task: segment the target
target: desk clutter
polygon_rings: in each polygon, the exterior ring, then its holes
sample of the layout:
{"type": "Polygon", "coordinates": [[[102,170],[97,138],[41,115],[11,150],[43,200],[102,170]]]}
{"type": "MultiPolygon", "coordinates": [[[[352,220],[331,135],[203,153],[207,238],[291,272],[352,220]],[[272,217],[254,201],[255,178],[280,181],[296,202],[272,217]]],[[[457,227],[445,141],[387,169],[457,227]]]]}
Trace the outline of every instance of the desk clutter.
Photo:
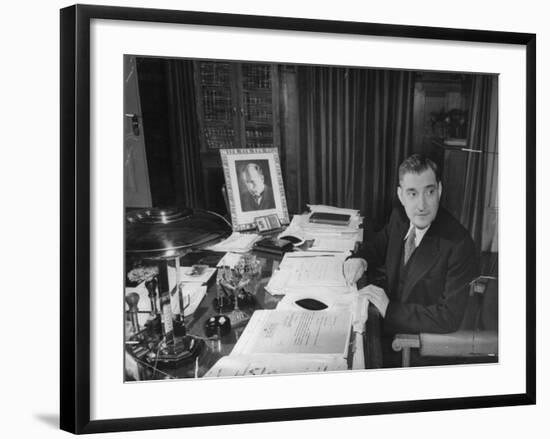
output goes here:
{"type": "MultiPolygon", "coordinates": [[[[178,300],[170,300],[171,310],[174,315],[180,314],[182,308],[184,317],[190,316],[195,312],[203,298],[205,297],[207,290],[206,284],[216,271],[216,269],[201,265],[196,266],[188,266],[179,267],[179,279],[177,283],[176,278],[176,267],[168,267],[168,280],[171,291],[175,292],[176,282],[182,297],[182,303],[178,300]]],[[[139,305],[138,322],[141,328],[145,325],[153,312],[161,309],[161,300],[159,294],[152,295],[151,285],[149,281],[144,280],[134,287],[126,287],[125,292],[127,296],[133,293],[138,295],[139,299],[139,305]]]]}
{"type": "Polygon", "coordinates": [[[366,319],[368,302],[360,296],[355,287],[347,284],[343,275],[343,265],[346,258],[363,238],[362,218],[356,210],[320,205],[309,205],[310,212],[294,216],[285,231],[268,235],[251,232],[232,232],[226,239],[203,248],[210,255],[220,254],[218,262],[198,263],[180,265],[181,256],[175,257],[170,264],[165,262],[162,270],[138,268],[129,273],[130,286],[126,287],[126,303],[127,319],[126,340],[134,357],[141,363],[160,370],[159,376],[175,378],[167,373],[180,364],[171,364],[169,348],[165,363],[156,356],[167,343],[177,343],[178,338],[193,341],[197,346],[186,346],[184,361],[195,361],[193,376],[213,377],[330,371],[364,367],[364,359],[357,358],[363,330],[366,319]],[[216,341],[220,355],[205,368],[199,369],[199,359],[209,347],[209,340],[216,341]],[[234,337],[232,349],[226,352],[222,345],[229,336],[234,337]],[[272,309],[259,309],[269,302],[272,309]],[[143,337],[144,331],[158,335],[143,337]],[[260,293],[263,299],[261,305],[256,299],[260,293]],[[271,274],[267,279],[261,276],[267,271],[271,274]],[[266,271],[266,260],[273,266],[266,271]]]}
{"type": "Polygon", "coordinates": [[[287,236],[296,236],[301,237],[305,240],[312,241],[309,251],[327,251],[343,253],[355,250],[356,243],[362,242],[363,238],[363,232],[362,225],[363,219],[360,215],[358,210],[339,208],[331,206],[321,205],[308,205],[310,212],[299,215],[294,215],[290,224],[278,237],[283,239],[287,236]]]}
{"type": "Polygon", "coordinates": [[[280,239],[273,237],[267,237],[255,242],[254,249],[255,250],[262,252],[270,253],[281,256],[287,252],[291,251],[293,248],[293,243],[289,240],[284,239],[280,239]]]}
{"type": "Polygon", "coordinates": [[[257,310],[230,354],[219,359],[213,367],[204,375],[209,378],[232,376],[263,375],[282,373],[305,373],[347,370],[350,366],[354,369],[361,369],[365,367],[363,340],[362,336],[367,318],[368,299],[352,289],[345,294],[321,294],[317,296],[327,302],[325,309],[311,312],[302,308],[300,295],[291,299],[287,296],[281,301],[275,310],[257,310]],[[352,331],[354,336],[351,351],[352,331]]]}

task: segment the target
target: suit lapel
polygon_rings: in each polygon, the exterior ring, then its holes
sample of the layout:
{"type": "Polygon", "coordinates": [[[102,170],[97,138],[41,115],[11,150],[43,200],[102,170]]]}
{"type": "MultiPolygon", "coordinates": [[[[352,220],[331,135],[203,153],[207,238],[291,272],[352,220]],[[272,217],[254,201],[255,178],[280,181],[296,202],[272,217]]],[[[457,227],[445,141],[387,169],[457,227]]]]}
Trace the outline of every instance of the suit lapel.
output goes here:
{"type": "Polygon", "coordinates": [[[439,241],[436,235],[429,233],[434,231],[430,228],[422,240],[419,246],[415,251],[410,261],[410,265],[408,269],[408,273],[403,288],[401,301],[405,302],[416,284],[436,262],[438,258],[439,248],[439,241]]]}

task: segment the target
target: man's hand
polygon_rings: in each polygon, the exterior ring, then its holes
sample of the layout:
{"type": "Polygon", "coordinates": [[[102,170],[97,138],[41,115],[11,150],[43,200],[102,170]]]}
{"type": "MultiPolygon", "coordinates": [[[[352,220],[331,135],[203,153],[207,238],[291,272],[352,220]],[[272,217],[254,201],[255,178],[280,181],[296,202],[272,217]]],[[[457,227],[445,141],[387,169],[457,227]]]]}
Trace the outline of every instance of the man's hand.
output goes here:
{"type": "Polygon", "coordinates": [[[344,277],[348,284],[355,284],[361,277],[367,268],[367,263],[364,259],[360,258],[352,258],[345,261],[343,267],[343,271],[344,277]]]}
{"type": "Polygon", "coordinates": [[[389,303],[389,300],[384,290],[381,288],[371,284],[365,287],[358,292],[364,293],[368,298],[371,303],[373,303],[380,312],[383,318],[385,317],[387,308],[389,303]]]}

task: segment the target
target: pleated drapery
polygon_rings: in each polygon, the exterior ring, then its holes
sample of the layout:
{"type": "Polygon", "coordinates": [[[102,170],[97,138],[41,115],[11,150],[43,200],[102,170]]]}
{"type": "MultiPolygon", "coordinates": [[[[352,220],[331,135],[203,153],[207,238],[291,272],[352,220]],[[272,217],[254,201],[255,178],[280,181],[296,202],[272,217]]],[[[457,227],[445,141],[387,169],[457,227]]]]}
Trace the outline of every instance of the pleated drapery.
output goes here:
{"type": "Polygon", "coordinates": [[[469,152],[467,158],[464,182],[466,182],[460,220],[463,225],[470,231],[475,242],[480,245],[480,250],[484,252],[493,252],[498,251],[498,190],[498,134],[498,77],[494,75],[476,75],[473,80],[469,113],[470,120],[467,138],[468,148],[480,152],[469,152]]]}
{"type": "Polygon", "coordinates": [[[409,71],[395,71],[353,68],[316,67],[300,66],[298,70],[300,133],[300,160],[302,164],[297,187],[299,203],[319,203],[359,209],[372,220],[375,225],[382,225],[390,212],[396,196],[398,166],[412,151],[413,102],[414,94],[414,73],[409,71]]]}
{"type": "Polygon", "coordinates": [[[175,147],[172,150],[172,163],[175,180],[176,192],[175,197],[178,204],[188,207],[204,207],[203,187],[201,171],[199,125],[195,108],[195,93],[193,75],[193,62],[186,60],[168,60],[167,69],[168,99],[171,110],[169,114],[170,136],[175,147]]]}

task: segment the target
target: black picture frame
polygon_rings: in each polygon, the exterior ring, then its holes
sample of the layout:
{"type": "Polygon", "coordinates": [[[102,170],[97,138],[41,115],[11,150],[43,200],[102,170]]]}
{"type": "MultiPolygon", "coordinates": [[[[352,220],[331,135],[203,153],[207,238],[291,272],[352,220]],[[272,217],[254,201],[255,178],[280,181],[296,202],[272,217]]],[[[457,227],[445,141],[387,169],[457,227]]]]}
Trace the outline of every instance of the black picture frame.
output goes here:
{"type": "Polygon", "coordinates": [[[336,21],[133,8],[75,5],[61,10],[60,30],[61,174],[61,235],[60,312],[61,318],[60,385],[60,424],[62,429],[74,433],[90,433],[247,423],[412,412],[534,404],[536,400],[536,318],[535,313],[536,279],[536,159],[536,38],[534,34],[336,21]],[[526,50],[526,188],[526,359],[525,393],[503,395],[310,407],[230,412],[220,412],[132,418],[90,420],[90,278],[90,216],[90,24],[93,19],[138,21],[154,23],[173,23],[248,28],[427,39],[464,42],[498,43],[524,46],[526,50]]]}

